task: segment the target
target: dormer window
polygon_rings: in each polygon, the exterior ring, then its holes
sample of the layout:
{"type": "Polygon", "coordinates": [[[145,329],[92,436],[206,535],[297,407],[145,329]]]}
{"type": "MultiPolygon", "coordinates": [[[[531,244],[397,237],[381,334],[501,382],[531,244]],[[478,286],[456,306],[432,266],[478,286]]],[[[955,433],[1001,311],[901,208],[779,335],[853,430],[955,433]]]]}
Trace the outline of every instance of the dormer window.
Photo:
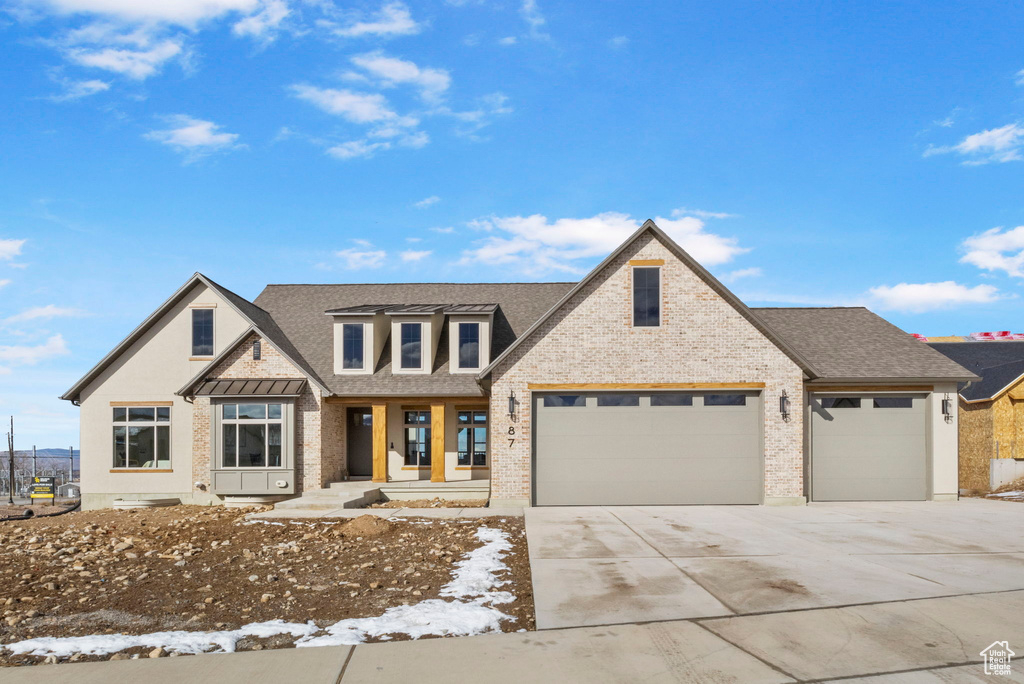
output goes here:
{"type": "Polygon", "coordinates": [[[458,366],[462,369],[478,369],[480,365],[480,322],[461,322],[457,324],[458,330],[458,366]]]}
{"type": "Polygon", "coordinates": [[[633,327],[660,327],[660,267],[633,267],[633,327]]]}
{"type": "Polygon", "coordinates": [[[193,308],[192,313],[192,357],[214,356],[214,308],[193,308]]]}
{"type": "Polygon", "coordinates": [[[359,370],[364,368],[364,323],[344,323],[342,333],[343,338],[342,342],[343,368],[347,370],[359,370]]]}
{"type": "Polygon", "coordinates": [[[401,343],[400,360],[400,367],[403,369],[422,369],[422,323],[400,323],[400,339],[401,343]]]}

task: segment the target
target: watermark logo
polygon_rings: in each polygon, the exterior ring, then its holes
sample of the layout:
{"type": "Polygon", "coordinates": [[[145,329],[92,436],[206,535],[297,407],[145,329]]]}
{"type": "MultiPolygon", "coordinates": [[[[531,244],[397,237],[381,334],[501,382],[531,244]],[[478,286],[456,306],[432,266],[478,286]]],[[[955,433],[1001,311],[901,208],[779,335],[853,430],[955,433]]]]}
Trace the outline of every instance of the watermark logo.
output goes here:
{"type": "Polygon", "coordinates": [[[1011,658],[1016,654],[1010,649],[1007,641],[996,641],[980,652],[980,654],[984,659],[984,672],[986,675],[1011,676],[1011,658]]]}

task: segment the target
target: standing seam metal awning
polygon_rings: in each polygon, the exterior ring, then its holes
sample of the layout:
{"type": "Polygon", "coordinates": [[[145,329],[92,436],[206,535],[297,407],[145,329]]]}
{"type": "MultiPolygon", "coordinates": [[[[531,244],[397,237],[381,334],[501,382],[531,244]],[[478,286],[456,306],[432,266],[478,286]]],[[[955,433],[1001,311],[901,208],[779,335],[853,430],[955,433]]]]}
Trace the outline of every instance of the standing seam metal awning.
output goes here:
{"type": "Polygon", "coordinates": [[[224,380],[207,380],[202,382],[195,392],[195,396],[298,396],[305,389],[306,379],[226,379],[224,380]]]}

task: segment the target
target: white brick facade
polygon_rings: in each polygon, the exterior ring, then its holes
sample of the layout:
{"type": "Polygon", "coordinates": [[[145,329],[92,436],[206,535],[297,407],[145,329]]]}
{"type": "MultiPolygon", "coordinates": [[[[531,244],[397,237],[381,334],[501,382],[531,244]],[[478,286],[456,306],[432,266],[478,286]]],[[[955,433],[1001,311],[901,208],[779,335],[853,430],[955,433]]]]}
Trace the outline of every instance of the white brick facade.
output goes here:
{"type": "Polygon", "coordinates": [[[490,447],[492,500],[523,502],[531,500],[531,396],[528,383],[764,383],[764,491],[766,500],[803,497],[803,370],[650,233],[646,233],[620,254],[527,340],[496,366],[492,374],[490,447]],[[629,260],[662,260],[661,327],[638,328],[632,327],[632,271],[629,260]],[[779,397],[784,389],[791,400],[790,421],[784,422],[778,410],[779,397]],[[508,416],[508,396],[513,390],[520,404],[514,423],[508,416]],[[515,428],[515,443],[509,447],[509,428],[515,428]]]}

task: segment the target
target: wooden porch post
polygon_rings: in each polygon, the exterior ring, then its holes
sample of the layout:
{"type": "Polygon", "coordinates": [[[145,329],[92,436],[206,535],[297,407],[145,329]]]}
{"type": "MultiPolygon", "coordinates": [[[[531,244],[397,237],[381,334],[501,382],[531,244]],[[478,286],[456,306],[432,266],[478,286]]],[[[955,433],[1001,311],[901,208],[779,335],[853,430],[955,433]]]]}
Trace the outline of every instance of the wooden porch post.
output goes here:
{"type": "Polygon", "coordinates": [[[440,403],[431,404],[431,482],[445,482],[445,403],[440,403]]]}
{"type": "Polygon", "coordinates": [[[372,482],[387,482],[387,403],[372,403],[372,482]]]}

